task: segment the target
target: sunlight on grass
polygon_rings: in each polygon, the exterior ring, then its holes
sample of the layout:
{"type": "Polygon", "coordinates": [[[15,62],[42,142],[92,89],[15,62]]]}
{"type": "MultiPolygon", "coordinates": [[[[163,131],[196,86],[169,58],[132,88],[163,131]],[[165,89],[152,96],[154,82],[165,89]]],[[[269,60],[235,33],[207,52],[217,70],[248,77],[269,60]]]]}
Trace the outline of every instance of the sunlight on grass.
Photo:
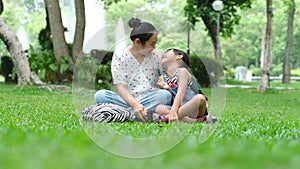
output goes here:
{"type": "Polygon", "coordinates": [[[6,82],[5,81],[5,77],[0,74],[0,83],[6,82]]]}

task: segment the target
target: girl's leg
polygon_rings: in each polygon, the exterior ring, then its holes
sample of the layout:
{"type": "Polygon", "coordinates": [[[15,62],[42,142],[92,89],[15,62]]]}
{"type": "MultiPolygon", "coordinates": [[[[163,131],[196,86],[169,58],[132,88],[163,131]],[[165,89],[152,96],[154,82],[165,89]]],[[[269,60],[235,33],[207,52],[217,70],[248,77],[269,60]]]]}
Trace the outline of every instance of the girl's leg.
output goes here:
{"type": "MultiPolygon", "coordinates": [[[[197,121],[196,117],[197,118],[198,118],[204,115],[206,108],[207,104],[206,99],[203,95],[199,94],[195,96],[191,99],[191,100],[187,102],[179,108],[178,113],[179,122],[180,121],[182,122],[193,123],[197,121]]],[[[170,107],[169,107],[165,105],[158,105],[155,110],[159,115],[167,115],[171,112],[170,107]]]]}
{"type": "Polygon", "coordinates": [[[162,105],[158,105],[155,110],[155,112],[159,115],[168,115],[170,112],[171,107],[169,106],[164,105],[160,104],[162,105]]]}
{"type": "Polygon", "coordinates": [[[195,96],[189,101],[180,107],[179,110],[178,115],[179,119],[184,118],[182,117],[188,116],[192,118],[197,118],[203,116],[205,112],[206,106],[206,101],[205,97],[201,94],[198,94],[195,96]]]}

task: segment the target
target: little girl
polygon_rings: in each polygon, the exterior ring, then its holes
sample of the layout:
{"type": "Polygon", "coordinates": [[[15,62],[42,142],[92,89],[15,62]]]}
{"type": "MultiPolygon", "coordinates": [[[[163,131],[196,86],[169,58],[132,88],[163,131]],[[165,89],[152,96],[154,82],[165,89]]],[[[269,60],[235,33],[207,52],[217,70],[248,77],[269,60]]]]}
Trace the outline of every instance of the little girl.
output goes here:
{"type": "Polygon", "coordinates": [[[164,70],[163,77],[157,81],[157,85],[163,88],[167,89],[172,93],[174,97],[174,101],[172,106],[170,110],[166,105],[158,105],[155,110],[160,116],[160,122],[168,122],[181,121],[193,123],[194,122],[201,122],[206,121],[207,109],[207,104],[206,97],[202,93],[196,80],[188,70],[189,62],[189,56],[184,52],[180,50],[176,49],[168,49],[162,57],[162,66],[164,70]]]}

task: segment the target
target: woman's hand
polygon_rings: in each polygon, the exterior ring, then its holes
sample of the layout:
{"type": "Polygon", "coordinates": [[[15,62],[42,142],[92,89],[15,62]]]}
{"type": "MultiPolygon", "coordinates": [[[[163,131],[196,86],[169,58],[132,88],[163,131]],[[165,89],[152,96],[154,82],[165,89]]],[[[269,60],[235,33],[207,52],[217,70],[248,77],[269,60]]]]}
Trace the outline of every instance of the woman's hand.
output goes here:
{"type": "Polygon", "coordinates": [[[134,112],[135,116],[143,122],[147,122],[148,120],[147,115],[147,111],[145,107],[141,104],[140,103],[136,103],[133,107],[134,112]]]}
{"type": "Polygon", "coordinates": [[[143,105],[138,102],[137,101],[135,97],[128,91],[128,89],[127,85],[121,84],[117,84],[116,86],[119,93],[122,99],[124,99],[125,102],[133,108],[135,116],[140,120],[143,122],[146,122],[147,120],[147,113],[146,109],[143,105]]]}

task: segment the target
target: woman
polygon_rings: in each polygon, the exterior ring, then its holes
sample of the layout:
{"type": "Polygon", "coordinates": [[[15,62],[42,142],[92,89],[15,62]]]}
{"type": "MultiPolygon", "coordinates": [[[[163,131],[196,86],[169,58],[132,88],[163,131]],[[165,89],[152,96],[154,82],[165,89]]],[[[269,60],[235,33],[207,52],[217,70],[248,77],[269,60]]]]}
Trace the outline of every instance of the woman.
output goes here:
{"type": "Polygon", "coordinates": [[[154,51],[156,45],[158,32],[154,26],[147,22],[141,22],[141,20],[137,18],[131,18],[128,23],[130,28],[133,28],[130,35],[130,39],[132,40],[132,44],[126,48],[117,51],[113,54],[111,69],[112,71],[113,83],[116,87],[118,94],[112,91],[106,90],[100,90],[95,93],[95,99],[96,103],[112,103],[126,108],[130,110],[138,120],[144,122],[148,121],[147,115],[147,111],[154,111],[157,105],[161,104],[166,105],[171,105],[171,94],[167,90],[159,89],[156,83],[158,78],[162,71],[161,64],[161,56],[154,51]]]}

